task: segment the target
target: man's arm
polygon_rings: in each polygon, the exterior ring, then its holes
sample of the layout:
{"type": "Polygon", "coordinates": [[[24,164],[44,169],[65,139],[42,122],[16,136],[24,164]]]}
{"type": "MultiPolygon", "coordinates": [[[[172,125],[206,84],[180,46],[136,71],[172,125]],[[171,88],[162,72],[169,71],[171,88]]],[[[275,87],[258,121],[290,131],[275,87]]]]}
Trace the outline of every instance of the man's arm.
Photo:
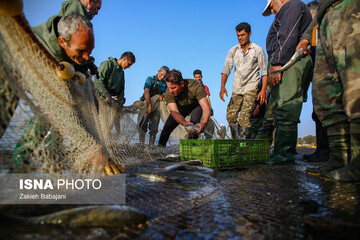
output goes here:
{"type": "Polygon", "coordinates": [[[180,113],[176,104],[177,103],[168,103],[167,107],[168,107],[169,110],[171,115],[174,119],[175,121],[184,126],[189,125],[193,125],[193,123],[189,122],[187,122],[183,116],[180,113]]]}
{"type": "Polygon", "coordinates": [[[101,63],[100,67],[99,68],[99,77],[95,79],[94,83],[95,85],[95,87],[99,96],[104,98],[105,99],[111,99],[111,96],[107,90],[106,85],[108,79],[107,79],[109,74],[108,72],[110,71],[107,60],[106,62],[101,63]]]}
{"type": "Polygon", "coordinates": [[[236,49],[236,46],[229,50],[227,55],[225,61],[223,69],[221,73],[221,83],[220,98],[222,101],[226,101],[224,99],[224,92],[227,97],[229,96],[225,87],[228,77],[230,74],[232,70],[234,62],[234,57],[236,49]]]}
{"type": "Polygon", "coordinates": [[[144,97],[147,104],[147,114],[151,114],[152,110],[152,108],[150,98],[150,89],[148,88],[144,88],[144,97]]]}
{"type": "Polygon", "coordinates": [[[265,74],[265,76],[262,76],[262,88],[257,97],[257,100],[261,99],[260,100],[260,105],[263,105],[266,100],[266,91],[268,83],[268,78],[265,74]]]}
{"type": "Polygon", "coordinates": [[[210,117],[210,113],[211,113],[209,104],[207,99],[204,96],[199,102],[199,103],[201,107],[203,112],[202,115],[202,119],[203,121],[195,125],[201,126],[198,132],[196,133],[202,133],[204,131],[210,117]]]}
{"type": "Polygon", "coordinates": [[[228,77],[229,76],[223,73],[221,75],[221,83],[220,98],[222,101],[226,101],[224,99],[224,92],[226,96],[227,98],[228,96],[228,95],[227,91],[225,87],[228,77]]]}

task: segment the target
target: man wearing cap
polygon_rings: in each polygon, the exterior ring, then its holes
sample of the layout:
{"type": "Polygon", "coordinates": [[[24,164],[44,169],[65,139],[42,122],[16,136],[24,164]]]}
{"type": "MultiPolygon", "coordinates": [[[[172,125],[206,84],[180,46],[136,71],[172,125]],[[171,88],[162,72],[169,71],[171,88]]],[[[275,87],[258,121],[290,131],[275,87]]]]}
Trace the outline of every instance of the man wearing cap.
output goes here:
{"type": "Polygon", "coordinates": [[[320,0],[316,18],[306,31],[297,48],[305,49],[311,39],[312,26],[319,24],[319,31],[313,82],[312,91],[314,109],[322,124],[327,127],[327,131],[330,149],[330,160],[324,164],[316,168],[307,168],[306,173],[313,175],[321,175],[322,178],[346,182],[360,182],[360,112],[359,107],[360,99],[359,95],[360,77],[360,51],[359,47],[360,35],[359,27],[360,5],[359,0],[345,0],[341,1],[331,0],[320,0]]]}
{"type": "Polygon", "coordinates": [[[228,96],[225,86],[228,78],[232,70],[233,66],[235,66],[234,80],[232,86],[232,95],[229,103],[227,107],[227,121],[229,122],[231,133],[233,139],[247,139],[250,134],[250,124],[251,112],[254,106],[256,99],[260,99],[261,104],[264,104],[266,97],[267,78],[266,57],[264,50],[256,44],[250,41],[251,31],[251,27],[248,23],[244,22],[239,24],[235,28],[239,44],[236,45],[229,50],[225,60],[224,66],[221,75],[221,82],[220,99],[224,102],[224,94],[228,96]],[[259,94],[257,94],[260,80],[260,76],[259,69],[261,72],[261,79],[263,86],[259,94]],[[237,120],[237,117],[240,111],[240,115],[237,120]]]}
{"type": "Polygon", "coordinates": [[[287,63],[295,52],[299,40],[312,20],[312,16],[306,4],[299,0],[268,0],[262,15],[267,16],[271,15],[272,13],[276,15],[267,35],[266,44],[267,52],[269,56],[269,71],[270,87],[274,103],[273,111],[275,122],[276,131],[275,132],[274,151],[269,160],[262,161],[265,164],[271,165],[292,164],[296,163],[293,155],[296,151],[297,135],[297,125],[300,121],[299,119],[303,101],[312,72],[312,62],[310,56],[299,61],[287,70],[280,74],[274,77],[273,71],[278,70],[287,63]]]}

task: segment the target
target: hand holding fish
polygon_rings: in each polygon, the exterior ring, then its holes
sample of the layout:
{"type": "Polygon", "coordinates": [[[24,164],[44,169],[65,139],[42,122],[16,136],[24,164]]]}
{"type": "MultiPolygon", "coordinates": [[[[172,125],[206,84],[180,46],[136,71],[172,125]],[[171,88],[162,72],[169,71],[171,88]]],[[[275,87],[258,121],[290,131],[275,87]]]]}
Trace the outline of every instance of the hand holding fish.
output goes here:
{"type": "Polygon", "coordinates": [[[303,52],[303,57],[308,56],[306,55],[311,54],[311,51],[309,47],[308,47],[310,43],[309,40],[305,39],[301,39],[296,48],[296,52],[297,51],[300,49],[306,49],[303,52]]]}
{"type": "Polygon", "coordinates": [[[269,75],[271,83],[275,86],[275,85],[279,84],[279,83],[281,80],[281,74],[278,74],[282,67],[281,65],[277,66],[272,66],[269,71],[270,74],[269,75]]]}

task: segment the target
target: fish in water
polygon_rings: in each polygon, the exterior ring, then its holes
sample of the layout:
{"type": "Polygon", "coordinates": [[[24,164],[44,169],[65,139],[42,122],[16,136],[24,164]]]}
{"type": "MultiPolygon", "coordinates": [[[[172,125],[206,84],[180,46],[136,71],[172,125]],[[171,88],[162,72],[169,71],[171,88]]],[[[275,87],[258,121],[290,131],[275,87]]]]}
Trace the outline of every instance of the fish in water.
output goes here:
{"type": "MultiPolygon", "coordinates": [[[[298,49],[287,63],[281,68],[278,70],[272,72],[276,74],[272,77],[274,78],[280,73],[288,69],[292,66],[304,56],[303,49],[301,48],[299,49],[298,49]]],[[[310,45],[308,48],[309,49],[310,45]]]]}
{"type": "Polygon", "coordinates": [[[29,224],[36,224],[63,225],[73,227],[119,227],[135,225],[138,226],[138,225],[146,223],[148,219],[146,215],[140,211],[133,208],[127,206],[113,205],[100,205],[96,206],[86,206],[82,207],[74,208],[36,217],[27,217],[9,216],[5,215],[5,217],[17,221],[23,222],[29,224]]]}
{"type": "Polygon", "coordinates": [[[197,131],[195,132],[199,131],[200,127],[197,125],[186,125],[185,128],[185,130],[190,131],[197,131]]]}

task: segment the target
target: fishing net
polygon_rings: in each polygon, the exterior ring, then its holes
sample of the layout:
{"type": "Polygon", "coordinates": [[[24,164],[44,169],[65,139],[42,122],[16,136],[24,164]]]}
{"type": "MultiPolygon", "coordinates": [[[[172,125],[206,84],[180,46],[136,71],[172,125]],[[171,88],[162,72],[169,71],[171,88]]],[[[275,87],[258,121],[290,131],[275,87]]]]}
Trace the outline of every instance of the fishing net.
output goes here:
{"type": "MultiPolygon", "coordinates": [[[[156,146],[143,145],[139,143],[138,136],[139,128],[136,120],[139,113],[146,111],[146,103],[138,100],[129,106],[119,107],[115,104],[110,105],[95,96],[93,82],[90,75],[86,76],[85,84],[72,80],[64,80],[58,77],[53,64],[43,51],[23,29],[16,19],[0,13],[0,48],[1,112],[0,147],[2,166],[12,166],[13,150],[17,150],[21,159],[16,169],[20,171],[27,171],[33,169],[40,169],[47,172],[61,172],[68,170],[81,173],[85,172],[98,173],[102,172],[109,161],[127,168],[165,157],[166,154],[179,152],[178,139],[186,138],[187,134],[183,126],[179,126],[173,133],[167,148],[160,148],[156,146]],[[16,144],[20,138],[20,144],[16,144]]],[[[168,118],[169,112],[164,101],[159,102],[157,94],[151,98],[152,105],[158,107],[163,123],[168,118]]],[[[211,135],[217,137],[213,129],[211,135]]]]}

